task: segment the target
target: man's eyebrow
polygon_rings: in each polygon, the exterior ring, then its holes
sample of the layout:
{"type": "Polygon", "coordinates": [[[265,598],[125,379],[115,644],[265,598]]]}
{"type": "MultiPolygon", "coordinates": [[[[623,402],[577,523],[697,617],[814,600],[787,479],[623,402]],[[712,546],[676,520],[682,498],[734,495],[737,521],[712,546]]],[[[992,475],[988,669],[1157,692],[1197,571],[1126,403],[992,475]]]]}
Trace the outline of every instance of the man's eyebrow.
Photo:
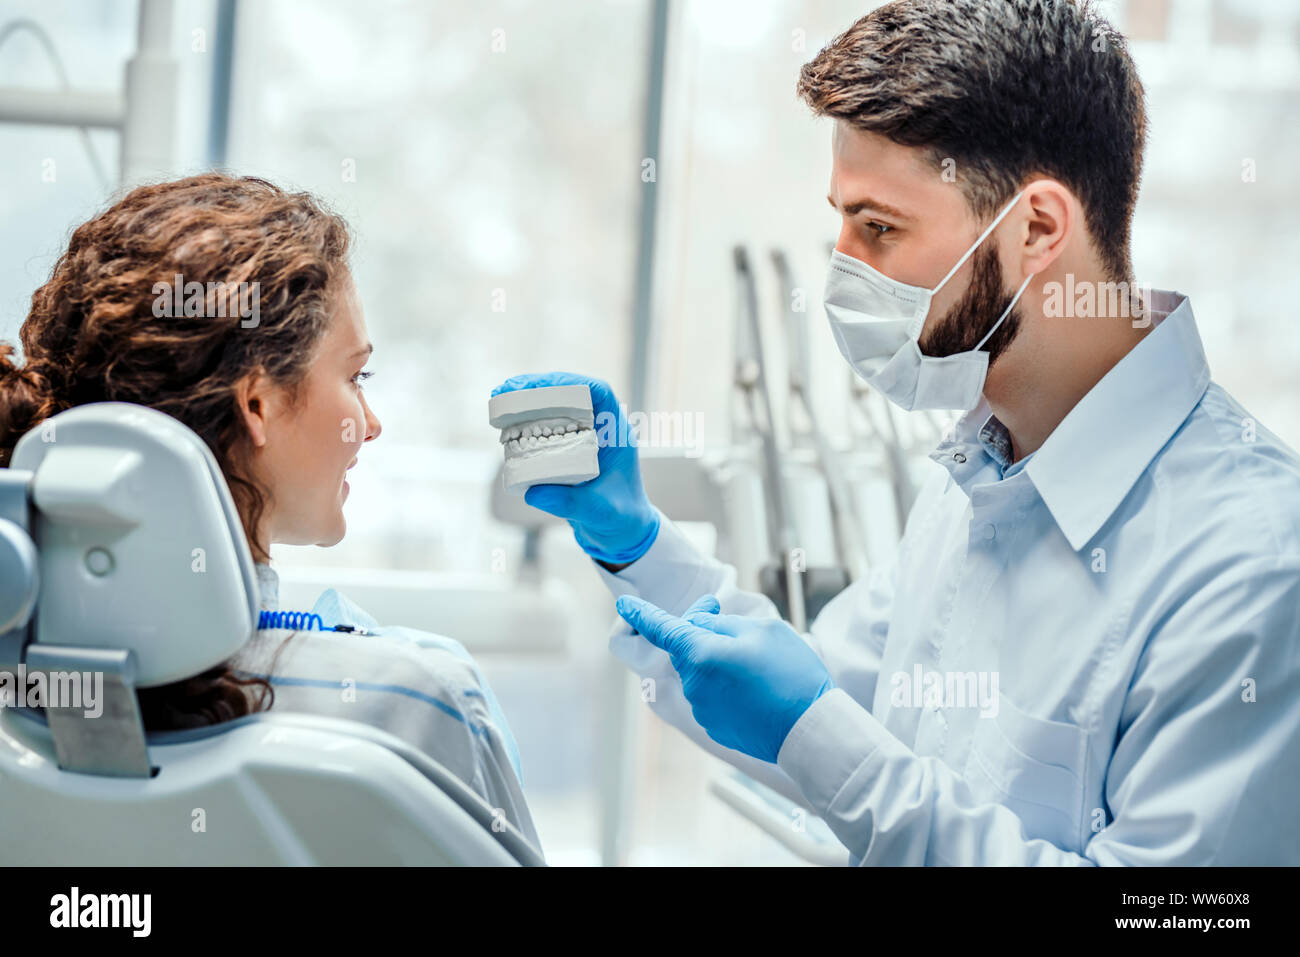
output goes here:
{"type": "MultiPolygon", "coordinates": [[[[867,197],[864,197],[844,206],[843,213],[851,218],[864,210],[869,210],[891,218],[902,220],[911,220],[910,216],[893,206],[867,197]]],[[[840,209],[829,194],[826,199],[833,209],[840,209]]]]}

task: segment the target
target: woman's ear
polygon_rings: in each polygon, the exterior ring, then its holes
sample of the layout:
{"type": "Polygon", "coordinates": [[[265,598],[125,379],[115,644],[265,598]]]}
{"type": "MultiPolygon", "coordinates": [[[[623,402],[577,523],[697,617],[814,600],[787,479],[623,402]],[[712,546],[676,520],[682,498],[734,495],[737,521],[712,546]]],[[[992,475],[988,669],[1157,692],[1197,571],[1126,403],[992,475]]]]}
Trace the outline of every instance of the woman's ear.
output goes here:
{"type": "Polygon", "coordinates": [[[242,417],[254,447],[259,448],[265,446],[268,440],[268,422],[272,410],[271,405],[269,382],[266,376],[259,371],[248,374],[236,383],[235,394],[238,413],[242,417]]]}

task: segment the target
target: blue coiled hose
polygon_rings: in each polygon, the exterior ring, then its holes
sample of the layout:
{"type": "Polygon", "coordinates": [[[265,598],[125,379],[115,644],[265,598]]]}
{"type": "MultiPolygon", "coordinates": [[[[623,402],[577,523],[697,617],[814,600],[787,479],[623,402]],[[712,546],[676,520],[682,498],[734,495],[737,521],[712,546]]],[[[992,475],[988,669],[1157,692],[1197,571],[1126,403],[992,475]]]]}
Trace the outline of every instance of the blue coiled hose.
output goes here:
{"type": "Polygon", "coordinates": [[[262,610],[259,615],[258,630],[277,629],[306,630],[325,630],[322,618],[318,615],[306,612],[290,611],[274,611],[262,610]]]}
{"type": "Polygon", "coordinates": [[[325,628],[322,617],[313,613],[297,611],[273,611],[263,610],[259,612],[258,630],[284,629],[289,630],[312,630],[342,632],[357,635],[369,635],[373,633],[364,628],[350,625],[336,625],[331,628],[325,628]]]}

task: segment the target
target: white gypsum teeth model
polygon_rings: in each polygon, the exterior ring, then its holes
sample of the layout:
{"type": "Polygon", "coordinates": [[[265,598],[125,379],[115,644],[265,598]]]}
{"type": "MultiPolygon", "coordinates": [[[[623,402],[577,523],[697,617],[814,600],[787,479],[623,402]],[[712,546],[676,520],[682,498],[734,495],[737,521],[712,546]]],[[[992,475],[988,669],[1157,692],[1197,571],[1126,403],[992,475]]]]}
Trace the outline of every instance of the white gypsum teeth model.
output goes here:
{"type": "Polygon", "coordinates": [[[586,385],[567,385],[510,391],[493,396],[489,402],[489,422],[500,431],[505,456],[503,478],[507,491],[520,495],[533,484],[576,485],[599,475],[598,450],[590,391],[586,385]]]}

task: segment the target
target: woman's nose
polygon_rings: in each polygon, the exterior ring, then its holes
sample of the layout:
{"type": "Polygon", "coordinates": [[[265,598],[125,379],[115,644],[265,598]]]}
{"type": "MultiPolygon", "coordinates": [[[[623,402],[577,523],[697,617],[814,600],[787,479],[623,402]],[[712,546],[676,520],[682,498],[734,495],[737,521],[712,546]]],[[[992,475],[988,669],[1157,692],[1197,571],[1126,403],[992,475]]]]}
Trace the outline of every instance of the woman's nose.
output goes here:
{"type": "Polygon", "coordinates": [[[363,404],[365,409],[366,423],[367,428],[365,441],[372,441],[380,436],[382,429],[382,425],[379,419],[374,413],[367,402],[363,398],[363,404]]]}

